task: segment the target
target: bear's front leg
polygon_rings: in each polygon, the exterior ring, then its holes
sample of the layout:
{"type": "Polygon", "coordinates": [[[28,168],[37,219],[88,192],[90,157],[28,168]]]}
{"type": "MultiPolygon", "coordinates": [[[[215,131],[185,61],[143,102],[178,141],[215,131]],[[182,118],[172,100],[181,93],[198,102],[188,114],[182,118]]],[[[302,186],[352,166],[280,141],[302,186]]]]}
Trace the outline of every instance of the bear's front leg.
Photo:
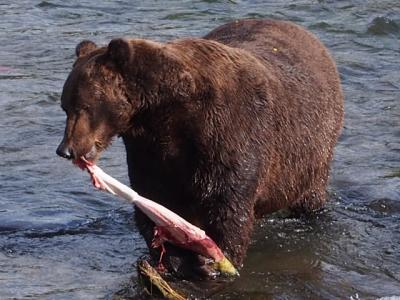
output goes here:
{"type": "Polygon", "coordinates": [[[251,151],[244,151],[239,153],[231,152],[229,156],[221,154],[215,156],[225,159],[213,162],[205,159],[206,163],[201,163],[195,173],[193,179],[194,184],[192,201],[196,203],[200,219],[201,227],[206,233],[217,245],[223,251],[225,255],[236,268],[240,268],[250,243],[255,217],[255,204],[257,196],[257,188],[259,184],[260,172],[260,163],[256,156],[250,155],[251,151]],[[243,153],[250,154],[243,158],[243,153]]]}
{"type": "Polygon", "coordinates": [[[237,268],[241,267],[244,258],[251,239],[254,223],[254,198],[251,194],[243,195],[232,193],[232,188],[231,191],[226,191],[224,194],[214,195],[210,204],[204,206],[206,219],[204,228],[206,232],[222,250],[227,257],[237,268]]]}

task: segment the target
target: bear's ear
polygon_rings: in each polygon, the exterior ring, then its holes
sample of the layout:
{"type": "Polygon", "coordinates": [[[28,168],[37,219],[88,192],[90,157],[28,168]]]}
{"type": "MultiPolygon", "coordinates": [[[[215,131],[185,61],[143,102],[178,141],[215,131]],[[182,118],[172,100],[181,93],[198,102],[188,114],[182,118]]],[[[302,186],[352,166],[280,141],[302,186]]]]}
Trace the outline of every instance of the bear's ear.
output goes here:
{"type": "Polygon", "coordinates": [[[128,40],[120,38],[116,38],[118,39],[114,39],[109,43],[107,53],[109,57],[118,67],[122,68],[128,65],[131,61],[132,56],[134,51],[131,46],[128,40]]]}
{"type": "Polygon", "coordinates": [[[78,58],[86,55],[91,52],[97,48],[97,45],[93,42],[89,40],[84,40],[77,45],[75,51],[76,55],[78,58]]]}

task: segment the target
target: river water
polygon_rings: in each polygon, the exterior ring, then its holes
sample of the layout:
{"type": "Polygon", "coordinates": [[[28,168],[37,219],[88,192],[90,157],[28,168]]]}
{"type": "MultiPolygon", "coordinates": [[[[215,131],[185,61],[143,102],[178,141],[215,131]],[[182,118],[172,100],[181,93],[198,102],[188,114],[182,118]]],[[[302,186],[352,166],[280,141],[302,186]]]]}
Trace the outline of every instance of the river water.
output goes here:
{"type": "MultiPolygon", "coordinates": [[[[1,0],[0,5],[0,294],[0,299],[111,299],[114,295],[129,294],[130,277],[135,277],[135,260],[146,252],[146,248],[134,225],[131,206],[93,189],[86,174],[71,166],[70,162],[56,157],[55,150],[63,134],[65,116],[58,105],[63,83],[73,63],[75,44],[84,39],[91,39],[100,44],[106,44],[111,38],[123,36],[153,39],[161,41],[186,36],[201,36],[217,26],[236,18],[271,18],[291,20],[311,30],[327,45],[336,60],[341,75],[346,102],[345,128],[336,149],[329,188],[330,200],[323,212],[310,219],[290,219],[275,214],[259,222],[240,279],[213,295],[213,299],[374,299],[400,294],[400,0],[356,0],[192,1],[121,1],[1,0]]],[[[128,183],[124,149],[121,141],[117,139],[100,161],[100,165],[123,182],[128,183]]]]}

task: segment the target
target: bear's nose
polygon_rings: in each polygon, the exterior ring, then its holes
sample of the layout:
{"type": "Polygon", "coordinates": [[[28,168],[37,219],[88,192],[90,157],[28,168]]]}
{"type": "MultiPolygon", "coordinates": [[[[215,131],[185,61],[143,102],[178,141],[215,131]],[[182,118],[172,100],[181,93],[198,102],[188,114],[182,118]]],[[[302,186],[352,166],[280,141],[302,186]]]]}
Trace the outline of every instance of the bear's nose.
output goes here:
{"type": "Polygon", "coordinates": [[[58,155],[64,158],[68,159],[72,159],[73,157],[73,153],[72,149],[69,149],[69,147],[65,146],[64,143],[61,143],[58,147],[56,151],[57,155],[58,155]]]}

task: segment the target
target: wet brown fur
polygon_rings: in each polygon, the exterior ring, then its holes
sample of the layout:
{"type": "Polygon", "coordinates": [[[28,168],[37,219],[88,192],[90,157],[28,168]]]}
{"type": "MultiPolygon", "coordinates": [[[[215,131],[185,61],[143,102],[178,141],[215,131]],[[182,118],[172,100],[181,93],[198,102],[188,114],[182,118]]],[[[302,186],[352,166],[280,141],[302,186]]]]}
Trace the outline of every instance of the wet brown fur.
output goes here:
{"type": "MultiPolygon", "coordinates": [[[[62,104],[68,115],[66,134],[63,142],[68,144],[76,156],[85,155],[97,144],[95,159],[115,135],[122,135],[126,148],[130,180],[134,189],[141,194],[164,205],[206,231],[237,266],[241,265],[250,240],[254,219],[283,208],[310,211],[318,208],[325,202],[329,168],[334,146],[343,123],[343,99],[336,67],[325,47],[311,34],[300,27],[288,22],[264,20],[244,20],[223,25],[202,38],[192,38],[160,43],[143,40],[113,40],[108,47],[97,48],[90,41],[77,47],[78,58],[64,87],[62,104]]],[[[136,214],[137,225],[149,244],[153,234],[151,222],[139,210],[136,214]]]]}

